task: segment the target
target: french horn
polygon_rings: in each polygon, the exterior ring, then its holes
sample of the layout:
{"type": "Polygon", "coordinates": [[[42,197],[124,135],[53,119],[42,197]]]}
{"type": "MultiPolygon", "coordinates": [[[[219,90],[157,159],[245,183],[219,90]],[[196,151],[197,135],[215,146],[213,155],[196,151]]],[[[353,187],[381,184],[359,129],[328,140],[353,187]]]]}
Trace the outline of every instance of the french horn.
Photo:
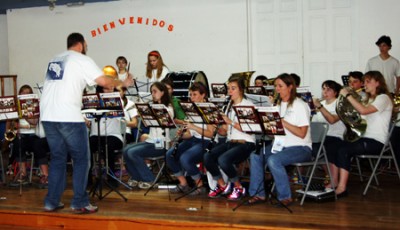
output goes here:
{"type": "MultiPolygon", "coordinates": [[[[346,97],[340,94],[336,106],[336,112],[340,119],[346,127],[346,131],[343,135],[344,140],[348,142],[355,142],[365,133],[367,126],[366,120],[362,118],[360,114],[353,106],[346,97]]],[[[353,98],[360,102],[361,102],[361,96],[357,92],[350,88],[346,88],[353,98]]]]}

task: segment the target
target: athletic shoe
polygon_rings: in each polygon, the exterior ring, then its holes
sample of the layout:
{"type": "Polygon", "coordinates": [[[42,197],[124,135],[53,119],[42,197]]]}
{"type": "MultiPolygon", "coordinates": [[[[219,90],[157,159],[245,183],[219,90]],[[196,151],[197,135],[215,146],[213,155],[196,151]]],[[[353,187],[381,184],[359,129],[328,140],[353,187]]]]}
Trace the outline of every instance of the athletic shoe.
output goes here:
{"type": "MultiPolygon", "coordinates": [[[[139,182],[138,187],[141,189],[149,189],[152,185],[154,183],[150,182],[139,182]]],[[[158,184],[154,184],[155,185],[151,188],[155,189],[158,188],[158,184]]]]}
{"type": "Polygon", "coordinates": [[[190,187],[187,185],[183,185],[185,186],[178,184],[176,187],[168,191],[170,191],[170,192],[175,194],[178,193],[185,193],[185,194],[189,192],[190,191],[191,191],[190,187]]]}
{"type": "Polygon", "coordinates": [[[227,198],[230,200],[238,200],[245,196],[246,192],[244,187],[234,187],[234,188],[232,192],[227,198]]]}
{"type": "Polygon", "coordinates": [[[210,191],[208,195],[208,197],[212,198],[216,198],[222,195],[224,195],[228,194],[231,188],[231,186],[229,182],[227,185],[223,187],[219,185],[216,186],[215,189],[211,190],[210,191]]]}
{"type": "Polygon", "coordinates": [[[53,212],[64,208],[64,204],[62,202],[58,202],[60,203],[55,207],[53,207],[45,206],[44,209],[45,212],[53,212]]]}
{"type": "Polygon", "coordinates": [[[98,211],[98,207],[91,204],[90,204],[86,206],[81,208],[72,208],[72,211],[76,214],[87,214],[96,213],[98,211]]]}
{"type": "Polygon", "coordinates": [[[199,187],[198,187],[190,193],[189,194],[190,196],[203,195],[207,194],[207,189],[203,186],[199,187]]]}
{"type": "Polygon", "coordinates": [[[137,187],[139,182],[130,178],[127,183],[130,187],[135,188],[133,187],[137,187]]]}

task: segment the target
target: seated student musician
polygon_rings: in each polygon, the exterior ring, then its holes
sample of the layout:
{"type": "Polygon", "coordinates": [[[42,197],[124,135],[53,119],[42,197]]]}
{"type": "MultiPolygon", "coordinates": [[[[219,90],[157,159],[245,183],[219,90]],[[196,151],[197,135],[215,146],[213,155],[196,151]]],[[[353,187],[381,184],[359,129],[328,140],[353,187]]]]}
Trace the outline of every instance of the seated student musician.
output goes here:
{"type": "Polygon", "coordinates": [[[254,85],[257,86],[263,86],[268,85],[268,80],[267,82],[268,78],[266,76],[262,75],[258,75],[255,79],[254,81],[254,85]]]}
{"type": "MultiPolygon", "coordinates": [[[[343,135],[346,128],[342,121],[340,119],[336,112],[337,96],[338,98],[342,86],[336,82],[331,80],[327,80],[322,83],[322,102],[318,99],[313,99],[317,112],[312,118],[312,122],[320,122],[329,123],[329,128],[325,140],[324,144],[327,154],[328,161],[331,162],[333,161],[333,156],[336,152],[337,148],[343,144],[343,135]]],[[[333,164],[329,162],[330,171],[333,173],[337,173],[338,168],[333,164]]],[[[313,146],[313,153],[319,149],[313,146]]],[[[331,184],[328,184],[326,186],[330,188],[331,184]]],[[[339,182],[335,181],[332,183],[336,184],[339,182]]]]}
{"type": "MultiPolygon", "coordinates": [[[[231,105],[227,110],[227,115],[223,116],[226,123],[217,131],[222,135],[228,134],[226,143],[222,143],[212,148],[212,150],[204,155],[204,164],[206,168],[212,175],[214,180],[217,180],[218,186],[209,192],[208,197],[215,198],[225,194],[229,200],[236,200],[242,198],[245,194],[245,189],[240,182],[235,165],[240,163],[246,160],[251,152],[255,149],[255,135],[250,135],[246,133],[242,132],[241,128],[238,122],[237,116],[231,105]],[[226,184],[220,172],[220,167],[234,185],[233,191],[231,193],[231,183],[226,184]]],[[[252,102],[244,98],[245,86],[245,78],[233,76],[228,79],[228,93],[231,98],[230,104],[234,106],[239,105],[253,105],[252,102]]]]}
{"type": "MultiPolygon", "coordinates": [[[[125,147],[123,150],[124,159],[126,160],[126,167],[131,178],[129,179],[128,184],[132,187],[138,186],[142,189],[146,189],[150,188],[155,177],[145,162],[145,157],[154,157],[163,156],[167,150],[164,148],[160,149],[155,147],[156,139],[162,139],[166,143],[170,142],[169,133],[169,129],[165,129],[165,134],[163,128],[151,127],[149,134],[144,142],[142,142],[135,144],[131,144],[125,147]]],[[[159,82],[154,82],[150,88],[154,105],[155,104],[164,104],[167,108],[169,114],[173,117],[173,110],[167,88],[163,83],[159,82]]]]}
{"type": "MultiPolygon", "coordinates": [[[[48,183],[47,181],[48,173],[48,155],[47,157],[48,150],[42,148],[37,144],[41,141],[36,132],[36,127],[38,124],[39,120],[38,118],[26,119],[22,118],[18,120],[19,124],[19,130],[21,141],[19,141],[19,138],[15,138],[13,142],[13,156],[19,164],[19,178],[16,178],[16,182],[25,184],[29,183],[26,170],[26,152],[33,152],[34,154],[35,160],[39,166],[42,172],[42,174],[39,185],[42,187],[46,187],[48,183]],[[21,151],[21,158],[20,155],[20,149],[21,151]]],[[[33,94],[32,88],[28,85],[22,85],[19,91],[19,95],[33,94]]]]}
{"type": "MultiPolygon", "coordinates": [[[[92,181],[91,173],[93,166],[96,162],[93,162],[93,154],[98,151],[99,143],[99,135],[100,137],[100,147],[102,148],[101,159],[106,159],[105,151],[107,151],[107,157],[109,170],[113,172],[115,171],[115,164],[116,150],[122,149],[123,145],[123,139],[121,131],[121,117],[113,118],[107,118],[103,117],[98,121],[94,119],[91,121],[86,119],[86,123],[90,130],[90,136],[89,141],[91,153],[92,163],[90,167],[88,180],[90,185],[92,181]],[[100,134],[98,128],[98,122],[100,122],[100,134]],[[104,148],[107,146],[107,149],[104,148]]],[[[117,91],[112,87],[106,88],[101,86],[96,86],[96,93],[111,93],[117,91]]],[[[111,186],[116,187],[118,186],[118,181],[109,176],[108,178],[108,182],[111,186]]]]}
{"type": "MultiPolygon", "coordinates": [[[[182,133],[182,131],[178,132],[176,136],[183,135],[180,137],[184,140],[178,145],[176,149],[173,147],[168,150],[167,155],[167,165],[180,182],[175,189],[170,191],[174,193],[187,193],[191,190],[184,174],[185,170],[188,174],[195,182],[196,187],[189,195],[195,195],[206,194],[206,189],[203,185],[203,182],[201,178],[201,173],[196,165],[203,160],[204,153],[210,141],[210,138],[213,137],[214,129],[213,125],[184,122],[183,126],[186,132],[182,133]]],[[[205,102],[207,98],[206,93],[206,88],[201,82],[194,82],[189,89],[189,93],[191,102],[205,102]]]]}
{"type": "Polygon", "coordinates": [[[265,200],[266,196],[264,185],[265,164],[267,165],[275,181],[277,193],[277,197],[283,205],[290,205],[293,201],[288,176],[285,167],[293,163],[307,161],[311,159],[312,145],[310,130],[310,109],[307,103],[296,96],[296,86],[293,77],[285,73],[278,76],[275,81],[275,91],[280,95],[277,104],[282,119],[283,125],[286,135],[280,136],[275,136],[272,144],[261,150],[259,155],[255,152],[251,153],[250,160],[251,169],[250,172],[250,185],[249,192],[252,197],[247,204],[254,204],[265,200]]]}
{"type": "Polygon", "coordinates": [[[363,73],[359,71],[353,71],[348,73],[349,79],[348,81],[351,88],[352,89],[360,95],[363,100],[366,98],[366,93],[364,92],[363,79],[363,73]]]}
{"type": "Polygon", "coordinates": [[[173,95],[173,88],[174,86],[172,80],[168,78],[169,79],[164,79],[160,82],[164,83],[168,90],[169,95],[171,98],[171,103],[173,107],[175,116],[174,118],[174,122],[177,124],[184,124],[185,114],[181,107],[179,103],[180,101],[180,99],[174,96],[173,95]]]}
{"type": "Polygon", "coordinates": [[[337,174],[333,174],[334,181],[338,181],[337,187],[335,191],[338,198],[348,196],[347,185],[352,157],[356,154],[379,154],[389,134],[389,127],[391,120],[393,104],[390,94],[383,75],[378,71],[368,71],[363,77],[366,95],[366,101],[360,102],[353,97],[345,87],[340,92],[340,94],[346,97],[351,104],[362,116],[366,120],[367,126],[365,133],[356,142],[344,142],[337,150],[332,163],[339,169],[337,174]]]}

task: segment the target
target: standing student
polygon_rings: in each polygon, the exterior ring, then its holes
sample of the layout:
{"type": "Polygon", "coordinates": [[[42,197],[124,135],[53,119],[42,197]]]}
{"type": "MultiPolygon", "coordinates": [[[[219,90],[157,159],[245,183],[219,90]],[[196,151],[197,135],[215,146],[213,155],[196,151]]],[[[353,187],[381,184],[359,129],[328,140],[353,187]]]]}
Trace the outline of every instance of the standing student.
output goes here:
{"type": "Polygon", "coordinates": [[[389,54],[389,52],[392,47],[391,38],[388,36],[384,35],[379,38],[375,44],[379,47],[380,54],[369,59],[366,66],[366,72],[374,70],[374,71],[378,71],[384,76],[387,87],[390,93],[398,93],[400,86],[400,62],[394,57],[389,54]]]}
{"type": "Polygon", "coordinates": [[[150,52],[149,52],[147,56],[146,75],[148,79],[150,84],[154,82],[163,80],[168,73],[169,71],[167,67],[164,63],[163,59],[161,55],[158,50],[154,50],[150,52]]]}
{"type": "MultiPolygon", "coordinates": [[[[242,198],[246,193],[245,188],[241,185],[237,171],[234,165],[242,162],[246,160],[255,148],[255,135],[251,135],[243,132],[238,122],[237,116],[232,107],[227,109],[227,116],[224,116],[225,123],[218,132],[222,135],[227,135],[227,141],[212,148],[212,150],[204,155],[204,164],[206,168],[212,175],[213,179],[217,181],[218,185],[208,193],[208,197],[215,198],[225,194],[229,200],[237,200],[242,198]],[[229,177],[229,183],[224,182],[220,169],[229,177]],[[231,181],[234,185],[233,191],[231,188],[231,181]]],[[[245,78],[233,76],[228,79],[228,93],[231,98],[231,103],[233,106],[238,105],[253,105],[252,102],[244,98],[245,84],[245,78]]]]}
{"type": "Polygon", "coordinates": [[[281,117],[286,136],[275,136],[272,144],[260,150],[260,155],[255,152],[251,153],[250,160],[251,169],[250,174],[250,185],[249,192],[253,199],[248,200],[248,204],[254,204],[265,200],[266,196],[264,185],[265,164],[267,165],[274,179],[276,185],[277,197],[283,205],[290,205],[293,201],[288,176],[285,167],[286,166],[296,162],[303,162],[311,159],[312,147],[312,143],[310,131],[310,109],[307,103],[296,96],[296,84],[294,78],[288,74],[280,74],[275,81],[275,90],[280,96],[277,104],[281,117]]]}
{"type": "Polygon", "coordinates": [[[46,135],[51,152],[51,165],[48,180],[48,192],[45,198],[44,205],[44,211],[55,211],[64,207],[61,198],[66,186],[66,166],[68,154],[74,163],[73,174],[73,195],[71,203],[71,207],[74,213],[80,214],[97,212],[98,207],[90,204],[88,194],[86,190],[88,177],[87,177],[90,165],[90,158],[88,134],[84,119],[81,113],[82,93],[87,85],[116,86],[123,84],[127,87],[134,82],[129,77],[123,82],[106,76],[90,57],[86,56],[87,44],[83,36],[78,33],[71,33],[67,39],[67,50],[53,58],[48,65],[40,103],[41,119],[46,135]]]}

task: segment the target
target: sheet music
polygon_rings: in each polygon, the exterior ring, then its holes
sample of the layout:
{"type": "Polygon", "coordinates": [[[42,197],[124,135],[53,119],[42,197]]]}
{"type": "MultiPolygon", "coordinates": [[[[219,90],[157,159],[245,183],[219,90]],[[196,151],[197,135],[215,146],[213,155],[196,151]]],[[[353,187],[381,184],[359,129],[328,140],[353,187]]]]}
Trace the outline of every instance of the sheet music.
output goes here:
{"type": "Polygon", "coordinates": [[[13,96],[6,96],[4,97],[0,97],[0,120],[6,120],[15,119],[19,118],[18,114],[17,105],[15,101],[15,97],[13,96]]]}

